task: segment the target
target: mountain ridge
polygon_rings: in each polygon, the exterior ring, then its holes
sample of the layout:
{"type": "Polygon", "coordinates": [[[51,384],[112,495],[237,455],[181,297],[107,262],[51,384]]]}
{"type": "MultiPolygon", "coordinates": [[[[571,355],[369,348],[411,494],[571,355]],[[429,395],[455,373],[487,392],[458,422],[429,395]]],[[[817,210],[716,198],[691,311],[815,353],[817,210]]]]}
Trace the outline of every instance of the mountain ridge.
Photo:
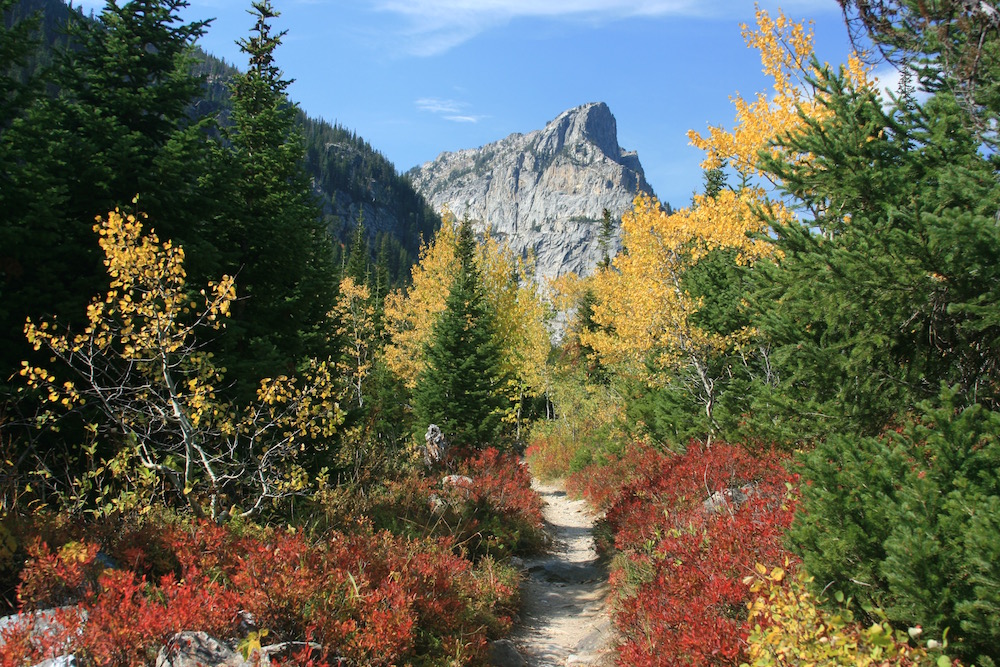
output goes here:
{"type": "Polygon", "coordinates": [[[406,176],[437,211],[447,206],[457,217],[468,215],[481,233],[488,227],[493,235],[507,241],[516,254],[535,257],[535,278],[541,282],[568,273],[587,274],[607,255],[612,256],[620,250],[620,219],[637,194],[654,194],[645,177],[637,152],[620,147],[617,136],[617,122],[606,102],[591,102],[563,111],[540,130],[513,134],[480,147],[441,153],[436,159],[407,171],[406,176]],[[614,233],[604,246],[599,235],[605,209],[610,213],[614,233]]]}

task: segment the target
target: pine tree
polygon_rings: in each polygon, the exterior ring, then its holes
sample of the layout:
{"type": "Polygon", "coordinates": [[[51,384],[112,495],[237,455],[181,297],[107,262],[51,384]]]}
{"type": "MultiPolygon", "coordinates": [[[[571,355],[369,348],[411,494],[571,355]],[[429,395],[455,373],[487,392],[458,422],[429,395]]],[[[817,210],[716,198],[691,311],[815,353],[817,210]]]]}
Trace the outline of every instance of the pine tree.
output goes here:
{"type": "Polygon", "coordinates": [[[369,284],[369,255],[366,232],[364,225],[364,214],[363,209],[359,209],[354,236],[344,273],[347,277],[351,277],[357,284],[369,284]]]}
{"type": "Polygon", "coordinates": [[[36,15],[8,24],[8,16],[19,3],[18,0],[0,0],[0,133],[8,128],[12,120],[24,110],[33,91],[33,81],[27,81],[21,76],[32,54],[37,48],[37,40],[34,35],[40,24],[40,17],[36,15]]]}
{"type": "Polygon", "coordinates": [[[1000,553],[1000,457],[996,434],[1000,418],[1000,238],[995,216],[1000,206],[1000,189],[993,166],[961,101],[949,90],[940,90],[919,107],[887,110],[872,88],[850,85],[843,73],[819,76],[820,99],[827,112],[798,132],[782,137],[782,148],[791,159],[767,156],[762,167],[784,185],[784,195],[815,215],[812,219],[775,221],[769,237],[780,255],[754,266],[753,323],[774,349],[772,360],[780,382],[748,411],[788,442],[815,444],[803,449],[803,501],[791,537],[817,587],[839,589],[862,607],[867,599],[879,602],[895,625],[920,625],[936,640],[948,629],[949,652],[980,665],[998,660],[997,558],[1000,553]]]}
{"type": "Polygon", "coordinates": [[[612,239],[614,238],[614,227],[609,209],[604,208],[602,212],[602,220],[599,235],[599,247],[602,257],[598,264],[598,268],[608,268],[611,263],[610,251],[612,239]]]}
{"type": "Polygon", "coordinates": [[[470,222],[466,217],[460,225],[456,252],[459,262],[458,272],[447,298],[445,309],[433,326],[431,337],[425,352],[425,368],[418,378],[414,396],[414,405],[416,436],[420,439],[430,423],[437,424],[453,444],[481,447],[502,444],[502,411],[506,402],[502,392],[505,382],[501,369],[500,353],[495,341],[493,316],[486,307],[476,263],[476,244],[470,222]]]}
{"type": "Polygon", "coordinates": [[[956,391],[945,388],[939,397],[916,408],[919,416],[900,430],[874,437],[832,435],[803,457],[803,511],[797,514],[789,536],[817,586],[842,593],[861,608],[872,600],[882,606],[896,626],[923,626],[925,637],[939,640],[948,629],[949,653],[958,653],[966,664],[991,665],[1000,659],[1000,594],[996,585],[1000,570],[1000,415],[977,405],[963,408],[956,391]]]}
{"type": "Polygon", "coordinates": [[[240,300],[234,309],[231,339],[243,339],[239,346],[224,350],[226,364],[237,381],[290,373],[307,356],[327,358],[333,351],[326,345],[326,314],[330,311],[336,293],[335,268],[332,259],[332,246],[303,166],[304,145],[296,124],[297,107],[287,100],[286,91],[291,82],[283,78],[273,55],[286,32],[273,33],[271,23],[279,15],[268,0],[251,4],[255,22],[251,37],[238,42],[249,60],[247,72],[235,76],[231,83],[232,109],[231,124],[222,131],[227,144],[218,160],[229,167],[227,172],[230,207],[219,222],[225,239],[227,270],[236,274],[240,300]]]}
{"type": "Polygon", "coordinates": [[[814,156],[809,162],[792,163],[769,160],[766,166],[807,209],[818,213],[811,221],[774,224],[774,242],[784,259],[760,267],[754,303],[756,324],[772,342],[788,415],[794,415],[796,437],[819,436],[830,430],[876,434],[919,401],[936,396],[941,382],[960,385],[968,401],[1000,406],[1000,274],[1000,235],[993,216],[1000,206],[1000,192],[993,169],[962,119],[958,102],[947,92],[939,93],[923,105],[914,117],[884,111],[879,97],[869,90],[853,90],[840,76],[831,76],[827,83],[829,118],[788,141],[794,154],[814,156]]]}
{"type": "Polygon", "coordinates": [[[380,337],[384,331],[385,313],[385,298],[389,291],[391,285],[389,262],[390,249],[388,236],[383,236],[379,244],[374,271],[374,279],[372,292],[375,308],[375,327],[380,337]]]}
{"type": "Polygon", "coordinates": [[[138,194],[143,208],[158,220],[158,233],[187,248],[190,273],[200,277],[216,253],[203,223],[210,217],[212,197],[202,189],[210,121],[192,115],[192,104],[202,88],[202,81],[190,74],[193,44],[204,33],[207,21],[182,22],[179,15],[188,4],[180,0],[139,0],[121,5],[109,1],[95,20],[68,11],[67,40],[40,82],[49,94],[41,94],[3,130],[4,181],[0,193],[0,243],[7,271],[0,335],[4,368],[24,357],[20,345],[25,316],[58,316],[66,323],[81,323],[79,305],[107,286],[92,230],[95,218],[119,206],[127,208],[138,194]]]}
{"type": "Polygon", "coordinates": [[[913,68],[922,88],[933,91],[947,91],[954,96],[963,110],[961,123],[976,135],[976,139],[989,147],[988,152],[996,153],[998,145],[997,124],[1000,112],[1000,20],[995,2],[970,2],[966,0],[939,0],[929,3],[919,0],[839,0],[854,41],[865,44],[864,51],[869,51],[869,44],[873,45],[879,55],[899,68],[913,68]]]}

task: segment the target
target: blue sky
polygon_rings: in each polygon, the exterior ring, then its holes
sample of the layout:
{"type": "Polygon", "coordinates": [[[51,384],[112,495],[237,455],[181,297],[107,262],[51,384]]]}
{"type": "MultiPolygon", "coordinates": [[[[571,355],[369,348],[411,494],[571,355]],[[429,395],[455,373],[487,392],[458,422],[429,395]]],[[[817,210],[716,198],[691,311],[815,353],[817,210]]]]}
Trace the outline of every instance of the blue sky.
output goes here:
{"type": "MultiPolygon", "coordinates": [[[[684,206],[701,183],[700,152],[687,144],[686,131],[716,124],[731,126],[734,113],[729,97],[737,92],[747,97],[767,88],[756,52],[746,48],[740,34],[740,22],[753,22],[754,3],[748,0],[294,0],[272,0],[281,15],[274,27],[288,32],[275,57],[287,76],[295,79],[290,95],[308,113],[351,128],[389,158],[401,172],[436,157],[440,152],[480,146],[513,133],[537,129],[566,109],[592,101],[606,101],[617,120],[620,145],[638,152],[649,182],[662,200],[684,206]]],[[[241,67],[244,63],[234,40],[247,35],[252,24],[248,0],[191,0],[186,17],[216,19],[200,44],[210,52],[241,67]]],[[[851,46],[836,0],[796,0],[780,4],[789,17],[813,20],[818,55],[831,63],[843,62],[851,46]]],[[[773,12],[780,5],[765,0],[761,6],[773,12]]],[[[85,7],[100,6],[95,0],[87,0],[85,7]]]]}

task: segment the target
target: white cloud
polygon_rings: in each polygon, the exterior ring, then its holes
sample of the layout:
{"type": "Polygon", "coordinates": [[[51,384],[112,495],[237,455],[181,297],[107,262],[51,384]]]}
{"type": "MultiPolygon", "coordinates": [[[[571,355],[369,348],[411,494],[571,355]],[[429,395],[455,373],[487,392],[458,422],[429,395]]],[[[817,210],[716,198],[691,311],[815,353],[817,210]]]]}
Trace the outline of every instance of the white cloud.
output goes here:
{"type": "MultiPolygon", "coordinates": [[[[442,53],[495,26],[503,25],[516,18],[582,19],[608,21],[637,17],[715,17],[752,16],[752,5],[745,0],[715,0],[709,3],[702,0],[371,0],[376,10],[398,16],[408,24],[403,35],[410,54],[426,56],[442,53]]],[[[791,0],[785,3],[787,11],[824,11],[830,8],[830,0],[791,0]]],[[[760,6],[770,10],[777,9],[777,2],[763,1],[760,6]]]]}
{"type": "Polygon", "coordinates": [[[469,103],[449,99],[429,98],[420,98],[415,101],[415,105],[419,110],[435,114],[446,120],[453,122],[466,123],[476,123],[485,118],[485,116],[466,113],[465,110],[469,107],[469,103]]]}
{"type": "Polygon", "coordinates": [[[453,100],[434,98],[420,98],[415,101],[415,105],[420,110],[438,114],[454,114],[458,112],[463,108],[467,106],[467,104],[453,100]]]}

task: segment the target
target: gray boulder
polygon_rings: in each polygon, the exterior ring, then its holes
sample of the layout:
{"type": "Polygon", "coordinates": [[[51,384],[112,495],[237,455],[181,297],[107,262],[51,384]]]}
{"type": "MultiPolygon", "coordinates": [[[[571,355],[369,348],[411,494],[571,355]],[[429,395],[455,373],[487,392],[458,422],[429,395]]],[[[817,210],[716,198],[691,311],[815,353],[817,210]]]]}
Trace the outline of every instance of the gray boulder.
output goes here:
{"type": "MultiPolygon", "coordinates": [[[[75,657],[69,653],[73,635],[80,634],[87,619],[87,611],[71,607],[56,608],[23,613],[0,618],[0,633],[17,628],[30,629],[30,639],[36,647],[41,647],[43,639],[50,644],[54,638],[63,638],[63,643],[47,647],[50,653],[64,653],[39,663],[38,667],[74,667],[76,663],[75,657]]],[[[0,650],[4,643],[0,634],[0,650]]]]}
{"type": "Polygon", "coordinates": [[[727,509],[735,509],[743,504],[755,493],[755,489],[753,485],[748,484],[741,487],[734,487],[723,489],[714,493],[707,499],[703,503],[703,507],[706,513],[712,514],[720,512],[727,509]]]}
{"type": "Polygon", "coordinates": [[[516,647],[513,642],[507,639],[500,639],[490,643],[489,648],[489,664],[493,667],[526,667],[527,663],[516,647]]]}
{"type": "MultiPolygon", "coordinates": [[[[252,652],[247,661],[230,646],[204,632],[181,632],[174,635],[158,653],[155,667],[270,667],[272,661],[288,664],[304,655],[317,662],[322,657],[322,645],[310,642],[286,642],[265,646],[252,652]]],[[[338,659],[328,663],[336,666],[342,662],[338,659]]]]}

